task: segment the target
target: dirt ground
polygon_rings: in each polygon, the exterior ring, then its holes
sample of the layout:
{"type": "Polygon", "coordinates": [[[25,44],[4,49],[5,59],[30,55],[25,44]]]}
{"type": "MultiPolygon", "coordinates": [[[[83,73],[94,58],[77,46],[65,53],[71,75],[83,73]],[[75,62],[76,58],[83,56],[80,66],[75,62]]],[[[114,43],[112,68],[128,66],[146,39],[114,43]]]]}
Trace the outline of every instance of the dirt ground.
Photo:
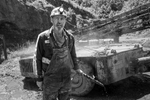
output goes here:
{"type": "MultiPolygon", "coordinates": [[[[23,78],[25,77],[21,76],[19,65],[19,56],[18,58],[14,58],[4,61],[0,66],[0,100],[42,100],[42,91],[39,91],[38,87],[36,85],[34,80],[23,78]]],[[[104,88],[96,85],[92,91],[87,95],[83,97],[72,96],[72,98],[74,98],[77,100],[150,100],[150,77],[145,75],[140,75],[142,76],[134,76],[121,81],[117,83],[106,86],[107,91],[107,95],[103,89],[104,88]]]]}

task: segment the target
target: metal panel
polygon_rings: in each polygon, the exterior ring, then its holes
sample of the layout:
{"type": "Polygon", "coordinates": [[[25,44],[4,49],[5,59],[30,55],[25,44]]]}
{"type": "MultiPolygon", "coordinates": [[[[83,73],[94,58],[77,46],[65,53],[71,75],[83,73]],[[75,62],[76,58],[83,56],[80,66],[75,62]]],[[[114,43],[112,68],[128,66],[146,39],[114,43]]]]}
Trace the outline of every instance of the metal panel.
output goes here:
{"type": "Polygon", "coordinates": [[[111,82],[115,82],[118,81],[122,79],[124,79],[134,74],[137,74],[131,69],[133,69],[133,65],[132,67],[131,64],[132,60],[137,58],[140,57],[144,56],[144,52],[143,52],[142,48],[138,49],[135,49],[123,52],[120,53],[112,56],[108,58],[107,63],[108,61],[108,71],[109,69],[112,76],[113,81],[111,82]]]}
{"type": "Polygon", "coordinates": [[[101,58],[98,58],[96,62],[97,76],[98,80],[105,84],[108,84],[113,83],[126,78],[134,74],[135,74],[137,73],[132,70],[133,69],[133,65],[132,67],[131,64],[132,60],[140,57],[143,57],[145,53],[143,52],[142,48],[137,48],[139,49],[134,49],[118,53],[116,53],[116,54],[101,58]]]}
{"type": "Polygon", "coordinates": [[[19,60],[20,68],[21,74],[22,76],[36,78],[37,76],[37,72],[36,74],[37,71],[35,63],[35,60],[33,59],[33,55],[32,57],[22,58],[19,60]]]}

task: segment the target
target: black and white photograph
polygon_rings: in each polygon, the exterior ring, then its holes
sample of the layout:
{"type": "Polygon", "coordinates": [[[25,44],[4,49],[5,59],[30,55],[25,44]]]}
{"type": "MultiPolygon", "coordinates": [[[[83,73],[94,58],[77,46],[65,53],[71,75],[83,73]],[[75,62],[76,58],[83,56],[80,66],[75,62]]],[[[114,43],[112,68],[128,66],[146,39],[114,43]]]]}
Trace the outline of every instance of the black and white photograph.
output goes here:
{"type": "Polygon", "coordinates": [[[0,0],[0,100],[150,100],[150,0],[0,0]]]}

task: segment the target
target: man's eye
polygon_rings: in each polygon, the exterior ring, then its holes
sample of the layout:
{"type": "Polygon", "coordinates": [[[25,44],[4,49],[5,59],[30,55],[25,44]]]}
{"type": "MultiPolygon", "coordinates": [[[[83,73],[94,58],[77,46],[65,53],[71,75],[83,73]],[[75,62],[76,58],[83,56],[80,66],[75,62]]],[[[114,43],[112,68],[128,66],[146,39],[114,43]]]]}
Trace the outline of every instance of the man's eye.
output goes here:
{"type": "Polygon", "coordinates": [[[65,20],[65,18],[63,17],[60,19],[65,20]]]}

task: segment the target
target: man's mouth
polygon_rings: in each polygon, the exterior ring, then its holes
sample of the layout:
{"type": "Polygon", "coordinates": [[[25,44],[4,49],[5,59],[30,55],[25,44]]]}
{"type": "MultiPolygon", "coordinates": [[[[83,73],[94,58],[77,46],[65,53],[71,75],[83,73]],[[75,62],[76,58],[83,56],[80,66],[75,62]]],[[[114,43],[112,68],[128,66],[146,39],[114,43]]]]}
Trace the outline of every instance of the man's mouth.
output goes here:
{"type": "Polygon", "coordinates": [[[58,24],[57,27],[62,27],[62,25],[60,24],[58,24]]]}

